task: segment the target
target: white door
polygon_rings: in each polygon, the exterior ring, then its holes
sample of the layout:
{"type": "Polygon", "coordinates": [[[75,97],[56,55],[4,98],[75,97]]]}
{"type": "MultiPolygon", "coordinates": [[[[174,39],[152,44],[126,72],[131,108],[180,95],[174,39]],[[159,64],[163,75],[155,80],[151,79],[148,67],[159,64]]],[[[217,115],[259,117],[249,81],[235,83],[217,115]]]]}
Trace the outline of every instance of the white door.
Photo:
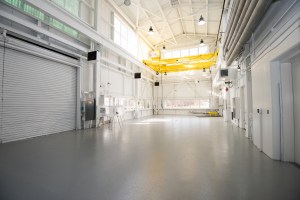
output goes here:
{"type": "Polygon", "coordinates": [[[1,62],[0,66],[1,110],[1,137],[2,142],[6,142],[48,134],[71,130],[75,129],[76,123],[76,68],[65,64],[27,53],[5,47],[5,56],[3,45],[0,49],[1,62]]]}
{"type": "Polygon", "coordinates": [[[298,56],[293,59],[292,59],[291,63],[292,67],[293,85],[294,107],[294,121],[295,141],[295,162],[298,164],[300,164],[300,119],[300,55],[298,55],[298,56]]]}

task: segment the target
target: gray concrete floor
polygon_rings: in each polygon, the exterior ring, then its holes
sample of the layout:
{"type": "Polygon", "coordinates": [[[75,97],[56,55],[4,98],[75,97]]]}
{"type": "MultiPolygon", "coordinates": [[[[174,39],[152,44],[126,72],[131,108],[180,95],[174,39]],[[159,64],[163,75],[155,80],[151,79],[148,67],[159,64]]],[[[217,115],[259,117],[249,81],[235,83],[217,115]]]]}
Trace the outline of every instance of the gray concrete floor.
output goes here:
{"type": "Polygon", "coordinates": [[[127,122],[122,129],[115,127],[112,131],[105,127],[102,128],[68,132],[15,142],[0,145],[0,200],[7,200],[166,200],[240,200],[244,199],[263,200],[271,199],[300,200],[300,169],[291,164],[274,161],[256,149],[250,140],[244,137],[244,132],[231,124],[223,122],[222,118],[175,117],[167,116],[157,116],[127,122]]]}

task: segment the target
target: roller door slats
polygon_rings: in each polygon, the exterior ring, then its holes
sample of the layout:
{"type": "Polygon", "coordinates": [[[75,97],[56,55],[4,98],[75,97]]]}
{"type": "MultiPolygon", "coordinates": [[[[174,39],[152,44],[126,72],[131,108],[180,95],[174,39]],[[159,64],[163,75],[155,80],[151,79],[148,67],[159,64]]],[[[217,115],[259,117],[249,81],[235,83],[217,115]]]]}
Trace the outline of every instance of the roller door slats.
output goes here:
{"type": "MultiPolygon", "coordinates": [[[[76,115],[76,68],[60,63],[7,48],[6,51],[5,62],[4,97],[3,111],[0,118],[3,122],[1,137],[4,142],[17,140],[44,135],[61,132],[75,129],[76,115]]],[[[0,87],[2,89],[2,74],[3,66],[0,62],[0,87]]],[[[0,47],[0,55],[3,59],[3,47],[0,47]]],[[[0,93],[0,102],[3,95],[0,93]]]]}

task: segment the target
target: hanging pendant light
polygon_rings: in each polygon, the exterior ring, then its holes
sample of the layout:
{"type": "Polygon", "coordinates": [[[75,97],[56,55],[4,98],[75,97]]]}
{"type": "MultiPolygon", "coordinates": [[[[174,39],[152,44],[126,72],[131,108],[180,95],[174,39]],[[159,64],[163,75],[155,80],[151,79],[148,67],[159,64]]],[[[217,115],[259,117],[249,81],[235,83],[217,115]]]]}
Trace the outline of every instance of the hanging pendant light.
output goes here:
{"type": "Polygon", "coordinates": [[[150,26],[148,33],[149,35],[153,35],[154,33],[152,26],[150,26]]]}
{"type": "Polygon", "coordinates": [[[205,44],[202,38],[200,41],[200,46],[204,46],[205,44]]]}
{"type": "Polygon", "coordinates": [[[162,51],[163,52],[167,51],[166,50],[165,44],[164,46],[163,44],[162,51]]]}
{"type": "Polygon", "coordinates": [[[131,5],[131,1],[129,0],[124,0],[124,5],[129,6],[131,5]]]}
{"type": "Polygon", "coordinates": [[[202,15],[201,15],[198,22],[199,25],[204,25],[206,23],[202,15]]]}

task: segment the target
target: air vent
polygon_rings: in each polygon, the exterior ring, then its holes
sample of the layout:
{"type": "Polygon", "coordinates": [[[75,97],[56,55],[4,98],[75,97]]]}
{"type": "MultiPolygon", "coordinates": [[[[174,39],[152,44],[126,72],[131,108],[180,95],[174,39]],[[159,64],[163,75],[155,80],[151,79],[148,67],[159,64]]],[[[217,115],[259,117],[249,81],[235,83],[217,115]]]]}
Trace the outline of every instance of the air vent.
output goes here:
{"type": "Polygon", "coordinates": [[[171,6],[175,6],[179,5],[179,0],[170,0],[171,6]]]}

